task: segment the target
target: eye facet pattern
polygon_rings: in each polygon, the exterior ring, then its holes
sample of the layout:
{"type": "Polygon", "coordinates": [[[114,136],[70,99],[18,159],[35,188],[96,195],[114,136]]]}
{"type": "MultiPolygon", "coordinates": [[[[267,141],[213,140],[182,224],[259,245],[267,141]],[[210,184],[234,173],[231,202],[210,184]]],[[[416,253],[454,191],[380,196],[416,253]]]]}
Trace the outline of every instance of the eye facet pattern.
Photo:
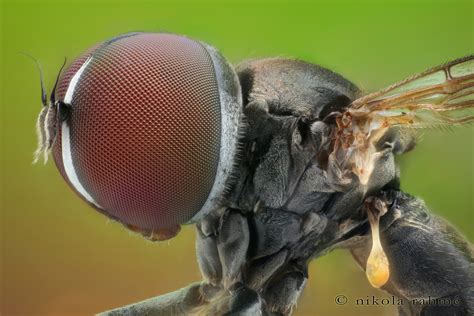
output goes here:
{"type": "Polygon", "coordinates": [[[171,238],[167,232],[156,238],[157,232],[171,229],[177,233],[179,225],[190,221],[198,212],[201,216],[216,205],[223,194],[234,162],[238,139],[238,126],[241,120],[240,91],[234,71],[215,50],[203,43],[179,35],[154,33],[133,33],[99,44],[74,61],[60,78],[55,99],[70,106],[68,118],[59,124],[56,139],[52,149],[55,161],[63,177],[80,196],[101,212],[135,230],[155,235],[154,239],[171,238]]]}

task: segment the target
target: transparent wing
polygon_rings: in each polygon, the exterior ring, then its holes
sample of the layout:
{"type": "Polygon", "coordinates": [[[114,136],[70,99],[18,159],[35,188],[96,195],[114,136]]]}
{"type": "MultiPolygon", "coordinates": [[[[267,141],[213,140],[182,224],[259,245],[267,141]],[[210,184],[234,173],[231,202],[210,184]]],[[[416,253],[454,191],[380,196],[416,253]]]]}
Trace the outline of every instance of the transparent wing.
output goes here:
{"type": "Polygon", "coordinates": [[[416,128],[440,127],[473,122],[474,118],[473,112],[474,104],[474,54],[438,66],[400,82],[378,92],[373,93],[355,100],[347,110],[354,119],[377,121],[377,127],[400,125],[416,128]]]}

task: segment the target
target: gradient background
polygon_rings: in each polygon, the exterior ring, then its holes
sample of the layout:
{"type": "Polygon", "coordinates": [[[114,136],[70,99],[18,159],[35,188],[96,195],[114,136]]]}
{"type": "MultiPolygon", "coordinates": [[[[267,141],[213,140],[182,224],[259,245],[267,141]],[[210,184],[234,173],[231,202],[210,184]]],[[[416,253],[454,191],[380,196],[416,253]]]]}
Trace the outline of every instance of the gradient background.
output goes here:
{"type": "MultiPolygon", "coordinates": [[[[367,91],[373,91],[430,67],[473,52],[473,1],[336,1],[312,3],[281,1],[231,3],[179,1],[3,1],[1,8],[1,192],[1,315],[87,315],[174,290],[201,278],[195,260],[193,227],[186,227],[176,239],[160,244],[147,242],[110,222],[87,206],[68,188],[51,161],[46,166],[30,164],[36,144],[34,123],[41,106],[37,71],[31,61],[16,52],[24,51],[34,55],[43,65],[47,87],[51,87],[65,55],[71,60],[92,44],[125,32],[137,30],[156,31],[165,30],[184,34],[207,42],[219,48],[230,61],[236,63],[246,58],[264,56],[291,56],[318,63],[344,75],[367,91]]],[[[441,214],[473,240],[473,128],[461,128],[448,132],[426,132],[418,148],[400,159],[403,189],[424,198],[435,214],[441,214]]],[[[309,284],[298,305],[295,315],[395,315],[395,307],[355,306],[354,299],[374,295],[382,299],[386,294],[370,287],[363,273],[345,252],[337,251],[311,264],[309,284]],[[347,295],[350,301],[345,307],[336,305],[333,298],[338,294],[347,295]]]]}

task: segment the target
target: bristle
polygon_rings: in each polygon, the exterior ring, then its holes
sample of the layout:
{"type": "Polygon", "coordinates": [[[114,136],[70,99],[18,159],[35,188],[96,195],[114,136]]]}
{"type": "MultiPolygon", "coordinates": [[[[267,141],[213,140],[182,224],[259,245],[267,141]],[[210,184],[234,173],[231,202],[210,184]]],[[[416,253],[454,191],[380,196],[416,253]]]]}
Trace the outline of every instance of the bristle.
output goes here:
{"type": "Polygon", "coordinates": [[[34,164],[36,164],[40,158],[40,157],[44,150],[45,144],[44,122],[47,110],[47,107],[43,107],[40,112],[36,121],[37,146],[37,148],[34,153],[33,165],[34,164]]]}
{"type": "Polygon", "coordinates": [[[50,139],[50,132],[49,123],[52,111],[51,110],[51,106],[52,105],[48,106],[47,110],[43,124],[43,129],[45,137],[43,153],[44,159],[44,163],[46,163],[48,158],[47,149],[49,147],[50,139]]]}
{"type": "Polygon", "coordinates": [[[417,143],[422,142],[425,136],[424,133],[417,133],[416,135],[415,133],[416,141],[417,143]]]}
{"type": "Polygon", "coordinates": [[[246,147],[245,138],[247,134],[248,126],[249,126],[245,115],[242,115],[241,120],[238,127],[237,134],[236,152],[235,153],[234,159],[229,176],[224,186],[223,195],[226,196],[230,193],[234,185],[238,180],[240,176],[239,171],[239,166],[244,157],[246,147]]]}
{"type": "Polygon", "coordinates": [[[43,124],[44,135],[44,144],[43,151],[44,163],[46,164],[48,160],[48,155],[54,143],[57,132],[57,124],[56,120],[57,116],[57,112],[54,105],[50,104],[47,109],[43,124]]]}
{"type": "Polygon", "coordinates": [[[49,152],[46,148],[43,152],[43,164],[46,165],[48,161],[49,152]]]}
{"type": "Polygon", "coordinates": [[[36,65],[38,69],[40,77],[41,98],[42,105],[45,107],[47,106],[47,96],[44,83],[44,79],[42,67],[39,61],[31,55],[25,52],[19,52],[19,53],[24,55],[31,59],[36,65]]]}

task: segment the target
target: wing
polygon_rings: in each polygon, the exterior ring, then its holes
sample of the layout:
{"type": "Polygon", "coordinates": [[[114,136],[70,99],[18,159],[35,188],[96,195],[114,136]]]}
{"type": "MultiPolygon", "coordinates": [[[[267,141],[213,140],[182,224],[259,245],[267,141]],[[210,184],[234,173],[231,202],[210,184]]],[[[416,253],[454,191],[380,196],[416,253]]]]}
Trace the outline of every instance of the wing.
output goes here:
{"type": "Polygon", "coordinates": [[[358,99],[353,102],[347,111],[353,119],[365,121],[369,119],[375,125],[370,129],[398,125],[415,128],[440,127],[473,122],[474,118],[472,111],[474,107],[474,54],[438,66],[381,90],[358,99]]]}
{"type": "Polygon", "coordinates": [[[354,101],[342,115],[336,119],[337,126],[333,152],[328,156],[331,168],[327,171],[332,174],[336,184],[343,184],[347,182],[349,171],[355,173],[362,184],[367,184],[375,166],[375,162],[379,154],[374,144],[383,136],[387,129],[393,126],[417,128],[445,127],[474,122],[474,56],[471,55],[431,69],[400,82],[378,92],[367,95],[354,101]]]}

